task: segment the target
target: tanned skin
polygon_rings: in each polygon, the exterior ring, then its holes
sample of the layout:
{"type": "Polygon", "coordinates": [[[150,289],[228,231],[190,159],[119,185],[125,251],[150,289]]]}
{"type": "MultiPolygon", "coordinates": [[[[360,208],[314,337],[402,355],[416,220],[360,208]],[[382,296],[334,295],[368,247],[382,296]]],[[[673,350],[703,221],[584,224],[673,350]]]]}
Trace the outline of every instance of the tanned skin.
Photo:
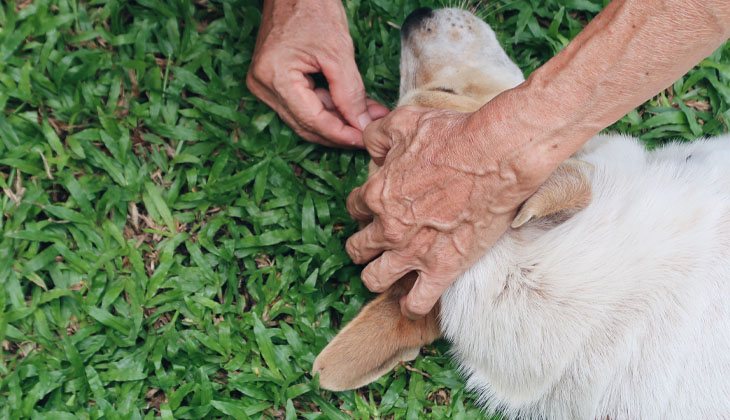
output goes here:
{"type": "Polygon", "coordinates": [[[374,119],[380,118],[388,113],[388,109],[366,97],[363,83],[354,58],[354,50],[343,5],[340,0],[266,0],[264,4],[261,24],[251,65],[246,82],[251,92],[275,110],[286,123],[302,137],[310,141],[330,146],[347,147],[363,147],[362,129],[374,119]],[[328,81],[329,89],[316,88],[311,74],[321,73],[328,81]]]}

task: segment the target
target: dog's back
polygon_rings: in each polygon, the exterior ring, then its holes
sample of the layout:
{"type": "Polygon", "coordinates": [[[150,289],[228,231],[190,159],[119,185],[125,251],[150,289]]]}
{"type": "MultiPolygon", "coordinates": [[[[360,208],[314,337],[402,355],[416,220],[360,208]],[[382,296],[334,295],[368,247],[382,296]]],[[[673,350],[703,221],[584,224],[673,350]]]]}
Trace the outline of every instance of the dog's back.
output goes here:
{"type": "Polygon", "coordinates": [[[730,168],[721,157],[730,155],[730,137],[647,152],[635,140],[617,136],[602,136],[591,143],[580,158],[594,165],[591,205],[569,218],[538,221],[511,232],[453,285],[442,299],[442,331],[454,344],[454,351],[471,384],[490,406],[520,417],[579,418],[719,418],[730,415],[730,168]]]}

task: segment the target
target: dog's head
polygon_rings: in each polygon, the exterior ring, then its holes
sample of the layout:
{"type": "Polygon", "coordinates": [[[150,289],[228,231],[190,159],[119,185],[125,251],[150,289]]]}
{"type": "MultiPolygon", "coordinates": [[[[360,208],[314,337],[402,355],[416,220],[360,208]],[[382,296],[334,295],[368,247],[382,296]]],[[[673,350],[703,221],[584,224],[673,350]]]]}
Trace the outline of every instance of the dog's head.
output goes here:
{"type": "MultiPolygon", "coordinates": [[[[453,8],[434,10],[422,8],[415,11],[407,17],[401,29],[401,78],[399,106],[413,105],[467,112],[475,111],[500,93],[521,83],[524,79],[521,71],[509,58],[499,44],[491,27],[467,11],[453,8]]],[[[415,280],[415,273],[410,273],[366,306],[328,345],[318,356],[313,367],[313,373],[318,373],[322,388],[337,391],[352,389],[366,385],[386,373],[402,361],[409,361],[417,356],[421,347],[437,339],[440,335],[438,323],[438,304],[424,319],[413,321],[401,315],[399,301],[411,288],[415,280]]],[[[566,213],[585,205],[591,196],[587,181],[588,167],[581,162],[571,160],[560,168],[531,199],[524,203],[512,226],[517,228],[532,220],[555,214],[566,213]]]]}
{"type": "Polygon", "coordinates": [[[502,92],[518,85],[524,80],[522,72],[510,59],[500,45],[493,30],[484,22],[465,10],[453,8],[435,10],[423,8],[415,11],[407,17],[401,28],[400,97],[398,105],[413,105],[462,111],[474,111],[502,92]]]}

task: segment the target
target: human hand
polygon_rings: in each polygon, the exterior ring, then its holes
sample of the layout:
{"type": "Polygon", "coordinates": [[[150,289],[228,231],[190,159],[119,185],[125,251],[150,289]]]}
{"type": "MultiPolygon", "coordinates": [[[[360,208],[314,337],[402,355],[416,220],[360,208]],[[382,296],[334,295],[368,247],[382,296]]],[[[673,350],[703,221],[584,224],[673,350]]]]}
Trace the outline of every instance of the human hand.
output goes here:
{"type": "Polygon", "coordinates": [[[347,251],[355,263],[366,263],[376,257],[362,272],[362,280],[371,291],[382,292],[409,271],[418,271],[418,279],[413,288],[401,303],[402,312],[412,319],[426,314],[452,282],[481,256],[508,228],[518,207],[549,175],[554,165],[515,150],[503,140],[508,133],[500,131],[499,124],[492,124],[491,132],[483,130],[484,124],[474,124],[471,120],[475,114],[403,106],[367,127],[364,136],[365,145],[379,168],[364,185],[352,191],[346,206],[354,218],[371,223],[348,239],[347,251]]]}
{"type": "Polygon", "coordinates": [[[363,83],[354,59],[354,49],[342,3],[337,0],[265,0],[261,24],[252,61],[246,82],[250,91],[277,112],[284,121],[299,135],[307,140],[329,146],[363,147],[362,131],[372,120],[380,118],[388,113],[388,109],[366,97],[363,83]],[[329,83],[329,89],[316,88],[311,74],[322,73],[329,83]]]}

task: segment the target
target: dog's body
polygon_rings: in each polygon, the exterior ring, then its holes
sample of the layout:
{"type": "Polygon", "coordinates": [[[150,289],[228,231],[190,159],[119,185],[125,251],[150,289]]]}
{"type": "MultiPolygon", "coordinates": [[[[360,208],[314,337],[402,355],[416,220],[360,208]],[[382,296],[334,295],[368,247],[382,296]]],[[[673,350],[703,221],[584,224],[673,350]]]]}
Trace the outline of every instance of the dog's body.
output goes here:
{"type": "Polygon", "coordinates": [[[529,224],[509,232],[444,294],[441,301],[441,328],[472,387],[489,407],[498,407],[511,417],[530,418],[720,418],[730,416],[730,169],[730,137],[674,146],[648,153],[636,140],[619,136],[601,136],[591,141],[596,148],[579,157],[594,166],[591,203],[571,218],[552,227],[551,222],[529,224]]]}
{"type": "MultiPolygon", "coordinates": [[[[456,359],[485,406],[518,418],[730,418],[730,164],[730,136],[670,146],[648,153],[635,139],[619,136],[598,136],[551,177],[523,206],[510,231],[447,290],[440,303],[440,331],[451,342],[456,359]]],[[[475,110],[499,93],[523,81],[521,72],[507,57],[488,26],[462,10],[446,9],[435,12],[418,11],[418,20],[409,18],[403,26],[401,105],[421,105],[466,111],[475,110]],[[444,43],[454,48],[445,52],[444,43]]],[[[414,358],[419,347],[437,338],[434,312],[423,321],[411,322],[398,315],[398,297],[411,286],[403,282],[373,301],[328,346],[314,363],[323,387],[338,390],[362,386],[388,371],[398,361],[414,358]]]]}

